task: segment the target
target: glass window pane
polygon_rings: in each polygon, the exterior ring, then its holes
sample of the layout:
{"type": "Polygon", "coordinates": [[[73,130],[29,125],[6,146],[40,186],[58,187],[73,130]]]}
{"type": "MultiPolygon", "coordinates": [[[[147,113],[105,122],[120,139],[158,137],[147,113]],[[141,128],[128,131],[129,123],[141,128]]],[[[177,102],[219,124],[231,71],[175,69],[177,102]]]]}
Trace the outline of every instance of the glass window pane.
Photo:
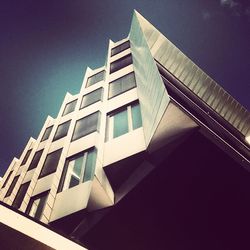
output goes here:
{"type": "Polygon", "coordinates": [[[70,124],[71,121],[67,121],[67,122],[60,124],[57,129],[55,135],[53,139],[53,141],[60,139],[66,136],[67,135],[70,124]]]}
{"type": "Polygon", "coordinates": [[[114,138],[122,135],[128,132],[128,118],[127,109],[126,109],[122,111],[118,113],[117,113],[113,116],[114,120],[113,137],[114,138]]]}
{"type": "Polygon", "coordinates": [[[112,73],[131,64],[132,62],[132,58],[131,54],[128,55],[123,57],[118,60],[115,61],[110,64],[110,73],[112,73]]]}
{"type": "Polygon", "coordinates": [[[96,159],[96,152],[97,151],[93,150],[91,151],[87,154],[87,158],[85,168],[84,177],[83,182],[88,181],[93,179],[95,167],[96,159]]]}
{"type": "Polygon", "coordinates": [[[4,188],[8,182],[11,175],[12,175],[13,171],[10,171],[10,172],[7,177],[2,187],[0,188],[4,188]]]}
{"type": "Polygon", "coordinates": [[[87,81],[87,87],[88,87],[94,84],[103,80],[104,80],[105,76],[105,71],[102,71],[94,75],[89,77],[87,81]]]}
{"type": "Polygon", "coordinates": [[[135,87],[136,85],[135,76],[133,72],[130,73],[114,81],[109,84],[109,98],[111,98],[122,93],[131,89],[135,87]]]}
{"type": "Polygon", "coordinates": [[[18,180],[19,176],[15,176],[7,192],[5,196],[6,197],[10,196],[18,180]]]}
{"type": "Polygon", "coordinates": [[[30,182],[29,182],[22,184],[19,189],[13,202],[12,206],[18,209],[20,207],[26,193],[29,186],[30,182]]]}
{"type": "Polygon", "coordinates": [[[90,149],[90,150],[80,153],[75,156],[71,157],[68,159],[66,161],[63,174],[60,183],[58,190],[59,192],[66,189],[73,187],[80,184],[80,183],[93,179],[94,172],[95,168],[96,158],[96,150],[94,149],[90,149]]]}
{"type": "Polygon", "coordinates": [[[47,156],[43,165],[39,178],[40,178],[55,172],[57,168],[58,163],[61,155],[62,149],[59,149],[47,155],[47,156]]]}
{"type": "Polygon", "coordinates": [[[111,56],[113,56],[125,50],[130,47],[130,45],[129,41],[127,41],[121,44],[122,45],[117,46],[111,50],[111,56]]]}
{"type": "Polygon", "coordinates": [[[37,195],[36,196],[31,198],[30,201],[29,205],[28,205],[26,213],[27,213],[31,216],[37,219],[40,219],[42,215],[46,202],[48,197],[49,191],[48,191],[41,194],[37,195]]]}
{"type": "Polygon", "coordinates": [[[131,106],[132,117],[132,121],[133,129],[136,129],[142,126],[142,122],[140,108],[139,104],[138,103],[131,106]]]}
{"type": "Polygon", "coordinates": [[[72,141],[76,140],[88,134],[98,130],[98,125],[100,112],[99,111],[92,114],[81,119],[76,121],[74,132],[73,131],[72,141]]]}
{"type": "Polygon", "coordinates": [[[46,129],[41,140],[42,141],[47,140],[49,137],[52,130],[53,126],[51,126],[47,128],[46,129]]]}
{"type": "Polygon", "coordinates": [[[36,168],[40,160],[43,150],[39,150],[41,151],[37,151],[34,156],[32,160],[28,169],[29,170],[36,168]]]}
{"type": "Polygon", "coordinates": [[[21,164],[22,165],[24,165],[27,161],[32,150],[33,149],[29,149],[26,154],[21,164]]]}
{"type": "Polygon", "coordinates": [[[81,108],[83,108],[92,104],[98,101],[102,100],[102,98],[103,88],[100,88],[84,96],[83,97],[81,105],[80,109],[81,108]]]}
{"type": "Polygon", "coordinates": [[[74,111],[75,109],[75,105],[76,107],[77,100],[75,100],[71,102],[67,104],[66,104],[63,114],[62,113],[63,116],[74,111]]]}

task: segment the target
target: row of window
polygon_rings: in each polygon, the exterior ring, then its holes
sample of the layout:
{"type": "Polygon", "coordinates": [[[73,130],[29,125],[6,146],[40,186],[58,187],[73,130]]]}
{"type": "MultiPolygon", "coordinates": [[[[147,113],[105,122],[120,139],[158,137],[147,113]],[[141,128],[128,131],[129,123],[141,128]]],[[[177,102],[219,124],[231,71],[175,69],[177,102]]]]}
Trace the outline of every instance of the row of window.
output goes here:
{"type": "MultiPolygon", "coordinates": [[[[109,93],[108,95],[109,99],[125,92],[135,87],[136,87],[136,83],[135,76],[133,72],[130,73],[125,75],[109,83],[109,93]]],[[[80,109],[84,108],[90,105],[99,101],[102,101],[103,93],[103,88],[99,88],[83,96],[82,101],[80,107],[80,109]]],[[[77,99],[66,104],[65,108],[62,115],[66,115],[74,111],[76,105],[77,99]]],[[[45,140],[49,136],[45,135],[44,134],[43,140],[45,140]]],[[[46,132],[49,133],[49,131],[46,132]]]]}
{"type": "MultiPolygon", "coordinates": [[[[66,160],[62,176],[59,185],[58,192],[68,189],[87,181],[93,179],[95,167],[96,159],[96,148],[90,148],[90,149],[80,153],[67,159],[66,160]]],[[[38,219],[40,219],[44,206],[46,202],[49,191],[46,191],[41,194],[31,197],[29,204],[28,204],[26,212],[30,215],[38,219]]],[[[43,171],[55,172],[61,154],[62,148],[48,155],[46,159],[40,176],[43,176],[43,171]]],[[[21,205],[30,183],[31,182],[27,182],[21,185],[17,193],[13,202],[12,206],[18,209],[21,205]]],[[[10,186],[7,192],[5,197],[8,197],[12,192],[18,180],[19,175],[14,177],[13,181],[10,186]]]]}
{"type": "MultiPolygon", "coordinates": [[[[131,54],[128,55],[123,57],[111,63],[110,68],[110,73],[112,73],[132,63],[132,58],[131,54]]],[[[104,80],[105,76],[105,71],[103,70],[91,76],[87,79],[86,87],[88,87],[94,84],[103,80],[104,80]]],[[[129,48],[130,46],[130,44],[128,40],[120,45],[116,46],[117,47],[112,48],[111,52],[111,56],[113,56],[129,48]]]]}

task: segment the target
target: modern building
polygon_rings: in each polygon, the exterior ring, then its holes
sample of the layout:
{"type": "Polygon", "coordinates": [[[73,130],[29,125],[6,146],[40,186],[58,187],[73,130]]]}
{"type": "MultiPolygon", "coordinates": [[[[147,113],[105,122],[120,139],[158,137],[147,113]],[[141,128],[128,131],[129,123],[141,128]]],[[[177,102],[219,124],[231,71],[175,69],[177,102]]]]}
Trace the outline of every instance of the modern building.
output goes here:
{"type": "Polygon", "coordinates": [[[39,221],[70,237],[90,249],[243,249],[247,242],[245,226],[249,225],[250,191],[250,113],[185,55],[135,10],[128,37],[118,42],[110,41],[105,65],[97,69],[87,69],[80,92],[76,96],[67,93],[56,118],[48,117],[37,139],[30,138],[19,159],[14,158],[3,178],[0,191],[0,200],[30,217],[32,220],[39,221]]]}

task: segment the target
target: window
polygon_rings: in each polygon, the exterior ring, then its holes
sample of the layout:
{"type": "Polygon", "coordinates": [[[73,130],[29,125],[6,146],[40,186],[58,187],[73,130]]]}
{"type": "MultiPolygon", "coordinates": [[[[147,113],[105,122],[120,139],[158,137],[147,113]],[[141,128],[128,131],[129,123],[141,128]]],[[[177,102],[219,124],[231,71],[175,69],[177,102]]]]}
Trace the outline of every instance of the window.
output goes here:
{"type": "Polygon", "coordinates": [[[31,198],[27,208],[26,213],[35,218],[39,220],[41,218],[46,202],[48,197],[49,191],[45,191],[47,192],[44,192],[31,198]]]}
{"type": "Polygon", "coordinates": [[[121,108],[113,112],[108,115],[107,124],[107,129],[106,140],[118,137],[129,132],[130,131],[134,130],[142,126],[140,107],[138,102],[135,102],[128,106],[124,107],[121,108]]]}
{"type": "Polygon", "coordinates": [[[6,197],[10,196],[18,180],[19,176],[15,176],[7,192],[5,196],[6,197]]]}
{"type": "Polygon", "coordinates": [[[12,175],[13,171],[10,171],[10,172],[7,177],[4,183],[1,188],[4,188],[8,182],[11,175],[12,175]]]}
{"type": "Polygon", "coordinates": [[[75,105],[76,107],[77,100],[75,100],[67,104],[66,105],[62,115],[63,116],[74,111],[75,109],[75,105]]]}
{"type": "Polygon", "coordinates": [[[113,56],[129,48],[130,47],[130,43],[131,42],[127,41],[123,43],[122,44],[117,46],[113,48],[112,48],[111,52],[111,56],[113,56]]]}
{"type": "Polygon", "coordinates": [[[83,96],[80,108],[83,108],[90,105],[94,103],[102,100],[102,98],[103,88],[99,88],[92,92],[83,96]]]}
{"type": "Polygon", "coordinates": [[[40,160],[41,156],[43,152],[43,150],[39,150],[41,151],[37,151],[34,156],[29,166],[28,171],[32,169],[36,168],[40,160]]]}
{"type": "Polygon", "coordinates": [[[47,155],[47,156],[43,165],[41,172],[39,176],[39,178],[41,178],[47,175],[51,174],[55,172],[57,168],[57,164],[58,165],[62,150],[62,148],[60,149],[55,151],[47,155]]]}
{"type": "Polygon", "coordinates": [[[89,77],[87,81],[87,87],[88,87],[94,84],[103,80],[104,80],[105,76],[105,72],[104,70],[96,74],[89,77]]]}
{"type": "Polygon", "coordinates": [[[44,141],[48,139],[52,130],[53,126],[51,126],[47,128],[46,129],[41,139],[41,141],[44,141]]]}
{"type": "Polygon", "coordinates": [[[129,55],[127,55],[111,63],[110,68],[110,73],[112,73],[119,70],[120,69],[125,67],[131,64],[132,64],[132,57],[130,53],[129,55]]]}
{"type": "Polygon", "coordinates": [[[70,124],[71,121],[66,121],[68,122],[65,122],[59,125],[56,131],[55,135],[53,139],[53,141],[60,139],[66,136],[67,135],[70,124]]]}
{"type": "Polygon", "coordinates": [[[29,186],[30,182],[25,182],[27,183],[22,184],[19,189],[13,202],[12,205],[14,207],[17,209],[21,206],[23,200],[29,186]]]}
{"type": "Polygon", "coordinates": [[[27,161],[32,150],[33,149],[29,149],[26,154],[21,164],[22,165],[24,165],[27,161]]]}
{"type": "Polygon", "coordinates": [[[64,167],[64,171],[62,177],[58,190],[59,192],[73,187],[82,183],[93,179],[95,167],[96,159],[96,151],[93,147],[92,149],[80,153],[74,156],[67,159],[64,167]]]}
{"type": "Polygon", "coordinates": [[[111,98],[118,95],[135,87],[136,87],[136,85],[135,76],[133,72],[121,77],[114,81],[109,84],[109,98],[111,98]]]}
{"type": "Polygon", "coordinates": [[[98,131],[99,126],[99,122],[100,112],[98,111],[81,119],[77,120],[75,126],[72,138],[72,141],[76,140],[82,137],[95,131],[98,131]]]}

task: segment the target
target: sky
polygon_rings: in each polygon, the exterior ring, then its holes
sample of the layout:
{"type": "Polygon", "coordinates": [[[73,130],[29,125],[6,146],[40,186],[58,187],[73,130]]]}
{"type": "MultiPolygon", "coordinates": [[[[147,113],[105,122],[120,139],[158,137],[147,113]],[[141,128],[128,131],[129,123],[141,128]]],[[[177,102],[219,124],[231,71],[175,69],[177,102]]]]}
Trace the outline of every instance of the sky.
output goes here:
{"type": "Polygon", "coordinates": [[[0,176],[4,174],[13,157],[19,157],[30,137],[37,137],[48,115],[56,117],[65,95],[67,91],[76,95],[80,89],[85,71],[88,66],[93,69],[103,66],[105,61],[109,39],[117,41],[128,36],[133,10],[134,8],[147,19],[171,41],[245,107],[250,111],[250,83],[248,75],[250,70],[250,0],[244,0],[153,0],[94,0],[90,1],[82,0],[0,0],[0,136],[0,176]]]}

